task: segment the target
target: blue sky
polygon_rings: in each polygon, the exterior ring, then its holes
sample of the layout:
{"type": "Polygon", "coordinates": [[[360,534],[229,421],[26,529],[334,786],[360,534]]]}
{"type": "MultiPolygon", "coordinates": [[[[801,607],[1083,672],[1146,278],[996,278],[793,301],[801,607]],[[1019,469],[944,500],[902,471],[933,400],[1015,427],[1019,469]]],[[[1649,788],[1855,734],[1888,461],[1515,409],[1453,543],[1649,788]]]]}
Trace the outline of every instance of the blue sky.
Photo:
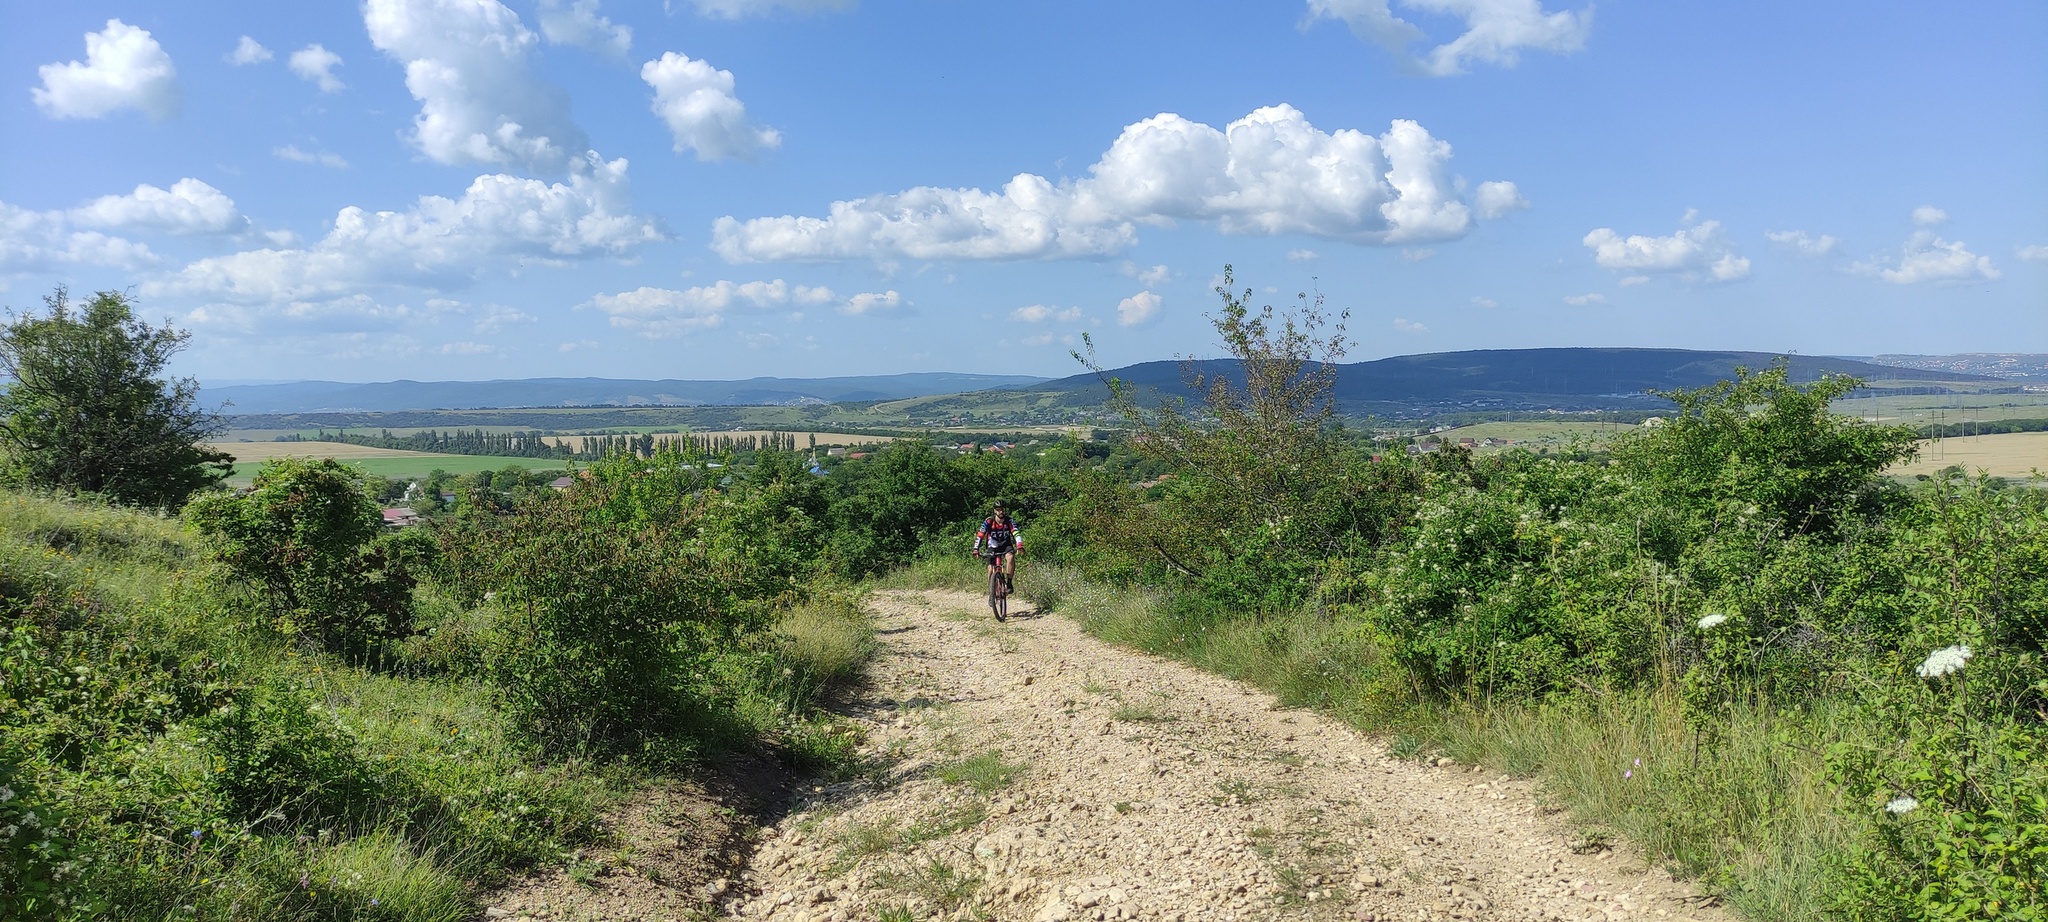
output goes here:
{"type": "Polygon", "coordinates": [[[1627,344],[1826,353],[2048,351],[2048,6],[2028,0],[1963,4],[1446,0],[973,4],[855,0],[373,0],[361,4],[0,2],[0,304],[29,309],[54,287],[129,290],[147,315],[193,331],[180,370],[207,379],[476,379],[551,375],[708,378],[946,370],[1068,375],[1077,336],[1089,332],[1109,364],[1213,353],[1213,287],[1223,266],[1276,305],[1310,289],[1350,314],[1354,358],[1475,348],[1627,344]]]}

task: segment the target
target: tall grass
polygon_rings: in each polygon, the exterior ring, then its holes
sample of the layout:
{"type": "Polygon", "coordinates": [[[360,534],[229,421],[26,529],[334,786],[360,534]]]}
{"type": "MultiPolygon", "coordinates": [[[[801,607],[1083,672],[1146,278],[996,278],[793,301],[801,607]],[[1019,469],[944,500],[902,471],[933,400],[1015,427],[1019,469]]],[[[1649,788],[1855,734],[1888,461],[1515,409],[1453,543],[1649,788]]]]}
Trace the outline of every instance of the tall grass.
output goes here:
{"type": "Polygon", "coordinates": [[[1842,808],[1839,791],[1830,783],[1824,753],[1831,742],[1870,731],[1824,702],[1795,715],[1751,706],[1734,709],[1713,740],[1695,739],[1674,690],[1598,695],[1559,705],[1422,704],[1394,684],[1398,681],[1356,628],[1308,609],[1261,619],[1215,620],[1176,610],[1156,591],[1096,584],[1070,569],[1040,566],[1020,573],[1019,592],[1105,641],[1169,657],[1264,688],[1288,705],[1317,708],[1366,732],[1390,736],[1396,752],[1413,757],[1441,755],[1510,775],[1539,778],[1543,794],[1565,809],[1590,843],[1619,836],[1659,865],[1700,880],[1754,920],[1816,922],[1823,918],[1823,862],[1851,842],[1864,822],[1842,808]]]}

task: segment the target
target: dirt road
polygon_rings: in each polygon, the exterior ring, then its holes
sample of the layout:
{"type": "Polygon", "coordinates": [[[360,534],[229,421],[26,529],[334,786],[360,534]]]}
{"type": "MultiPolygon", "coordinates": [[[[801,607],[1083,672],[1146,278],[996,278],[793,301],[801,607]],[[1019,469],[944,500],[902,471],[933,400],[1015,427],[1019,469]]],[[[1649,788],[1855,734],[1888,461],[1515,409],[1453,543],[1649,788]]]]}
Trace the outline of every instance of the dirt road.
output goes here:
{"type": "Polygon", "coordinates": [[[875,602],[883,649],[854,714],[866,727],[874,769],[865,777],[819,789],[770,829],[741,879],[714,882],[709,889],[728,914],[746,919],[813,920],[1001,919],[1005,920],[1480,919],[1724,919],[1669,877],[1613,850],[1589,850],[1578,831],[1542,809],[1526,784],[1456,766],[1426,766],[1389,758],[1380,744],[1312,713],[1278,708],[1269,695],[1181,665],[1103,645],[1062,617],[1024,617],[998,626],[976,596],[941,592],[879,593],[875,602]]]}

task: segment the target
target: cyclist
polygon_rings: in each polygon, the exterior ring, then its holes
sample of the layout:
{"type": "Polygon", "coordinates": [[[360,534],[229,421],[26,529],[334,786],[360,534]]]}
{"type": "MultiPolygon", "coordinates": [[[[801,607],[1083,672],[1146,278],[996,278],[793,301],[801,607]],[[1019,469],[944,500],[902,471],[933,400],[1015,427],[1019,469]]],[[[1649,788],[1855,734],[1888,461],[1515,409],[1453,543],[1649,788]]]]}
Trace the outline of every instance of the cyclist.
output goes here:
{"type": "Polygon", "coordinates": [[[1021,531],[1008,513],[1003,500],[993,502],[992,514],[982,522],[974,540],[974,554],[986,561],[992,575],[1000,568],[1003,575],[1004,590],[1007,595],[1014,573],[1016,552],[1022,548],[1021,531]]]}

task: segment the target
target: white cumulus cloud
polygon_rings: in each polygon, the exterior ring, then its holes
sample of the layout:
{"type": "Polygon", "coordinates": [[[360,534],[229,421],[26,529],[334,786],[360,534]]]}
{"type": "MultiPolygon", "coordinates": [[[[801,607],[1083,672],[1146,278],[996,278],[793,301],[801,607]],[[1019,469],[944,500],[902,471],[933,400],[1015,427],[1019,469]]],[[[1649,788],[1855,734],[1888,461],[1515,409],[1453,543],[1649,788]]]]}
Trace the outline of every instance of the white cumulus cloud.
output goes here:
{"type": "Polygon", "coordinates": [[[1589,294],[1564,296],[1563,300],[1567,303],[1576,306],[1582,306],[1590,304],[1604,304],[1607,300],[1603,294],[1597,293],[1587,293],[1589,294]]]}
{"type": "Polygon", "coordinates": [[[1482,296],[1476,296],[1471,299],[1471,303],[1475,306],[1486,308],[1493,308],[1498,306],[1498,302],[1493,299],[1482,296]]]}
{"type": "Polygon", "coordinates": [[[2027,262],[2048,263],[2048,245],[2038,245],[2015,246],[2015,256],[2019,259],[2027,262]]]}
{"type": "Polygon", "coordinates": [[[345,88],[345,84],[333,73],[333,69],[342,65],[342,57],[316,43],[295,51],[288,59],[288,67],[296,75],[303,79],[316,84],[323,93],[335,93],[345,88]]]}
{"type": "Polygon", "coordinates": [[[1079,307],[1057,308],[1041,304],[1033,304],[1014,310],[1011,315],[1012,319],[1022,322],[1035,323],[1050,321],[1071,322],[1079,319],[1082,313],[1079,307]]]}
{"type": "Polygon", "coordinates": [[[1949,217],[1945,211],[1936,207],[1923,205],[1915,208],[1910,215],[1915,226],[1924,227],[1935,227],[1946,223],[1949,217]]]}
{"type": "Polygon", "coordinates": [[[855,316],[895,314],[908,309],[910,303],[894,290],[881,292],[868,292],[858,293],[850,297],[839,309],[841,313],[855,316]]]}
{"type": "Polygon", "coordinates": [[[1323,133],[1290,105],[1259,109],[1221,130],[1168,113],[1129,125],[1082,179],[1055,182],[1037,174],[1018,174],[997,191],[927,187],[833,203],[826,217],[720,218],[714,225],[714,249],[730,262],[851,259],[1055,259],[1112,256],[1137,242],[1137,224],[1169,225],[1179,221],[1211,221],[1224,233],[1255,235],[1303,234],[1368,245],[1397,245],[1458,239],[1470,232],[1475,218],[1448,169],[1452,149],[1414,121],[1397,120],[1379,137],[1348,129],[1323,133]]]}
{"type": "Polygon", "coordinates": [[[139,184],[130,194],[104,196],[69,212],[70,219],[77,224],[90,227],[130,229],[183,235],[228,233],[245,229],[249,223],[229,197],[205,182],[192,178],[177,180],[168,191],[148,184],[139,184]]]}
{"type": "Polygon", "coordinates": [[[1513,182],[1499,181],[1490,181],[1479,184],[1474,203],[1480,217],[1488,220],[1500,218],[1513,211],[1529,209],[1530,204],[1513,182]]]}
{"type": "Polygon", "coordinates": [[[701,15],[723,19],[738,19],[750,16],[766,15],[779,11],[787,11],[800,14],[808,14],[839,11],[853,8],[858,0],[692,0],[701,15]]]}
{"type": "Polygon", "coordinates": [[[576,47],[623,60],[630,51],[632,36],[631,27],[615,24],[598,12],[599,0],[541,0],[537,17],[543,36],[551,43],[576,47]]]}
{"type": "Polygon", "coordinates": [[[1972,253],[1961,241],[1947,241],[1928,229],[1914,232],[1895,257],[1888,255],[1852,265],[1851,271],[1876,277],[1895,284],[1912,284],[1924,282],[1967,282],[1995,280],[2002,276],[1989,258],[1972,253]]]}
{"type": "Polygon", "coordinates": [[[496,0],[365,0],[362,13],[373,45],[405,66],[407,89],[422,107],[414,122],[413,142],[428,158],[446,164],[511,165],[554,175],[569,169],[589,146],[585,133],[570,119],[568,94],[534,74],[531,57],[539,38],[523,25],[516,14],[496,0]]]}
{"type": "MultiPolygon", "coordinates": [[[[1726,240],[1718,221],[1708,220],[1686,227],[1669,236],[1620,235],[1610,228],[1598,228],[1584,236],[1582,243],[1594,252],[1596,263],[1605,268],[1637,274],[1664,273],[1675,274],[1689,281],[1730,282],[1746,278],[1750,271],[1750,261],[1735,252],[1726,240]]],[[[1694,213],[1688,212],[1686,220],[1691,221],[1694,213]]]]}
{"type": "Polygon", "coordinates": [[[286,145],[273,149],[273,155],[284,160],[301,163],[314,164],[336,169],[346,169],[350,164],[340,155],[324,151],[309,152],[301,149],[294,145],[286,145]]]}
{"type": "Polygon", "coordinates": [[[175,114],[181,101],[173,61],[148,31],[112,18],[102,31],[85,34],[87,61],[45,64],[37,69],[42,85],[31,90],[36,105],[49,117],[61,119],[95,119],[118,110],[133,108],[160,120],[175,114]]]}
{"type": "Polygon", "coordinates": [[[56,266],[81,264],[133,269],[155,264],[159,259],[145,244],[98,232],[73,230],[64,211],[29,211],[0,201],[0,275],[46,270],[56,266]]]}
{"type": "Polygon", "coordinates": [[[1392,322],[1392,326],[1399,332],[1411,334],[1425,334],[1429,331],[1425,324],[1403,318],[1395,318],[1392,322]]]}
{"type": "Polygon", "coordinates": [[[1141,325],[1156,316],[1162,303],[1161,297],[1148,290],[1143,291],[1121,300],[1117,306],[1118,320],[1119,326],[1130,327],[1141,325]]]}
{"type": "Polygon", "coordinates": [[[1830,254],[1838,243],[1838,239],[1828,235],[1811,235],[1804,231],[1791,230],[1766,232],[1765,236],[1768,240],[1803,256],[1812,257],[1824,256],[1830,254]]]}
{"type": "Polygon", "coordinates": [[[336,296],[363,286],[383,284],[442,286],[465,284],[481,272],[526,260],[545,264],[620,255],[663,236],[652,220],[631,213],[626,160],[605,162],[591,154],[565,184],[495,173],[477,177],[459,199],[424,195],[407,211],[368,211],[355,205],[340,210],[328,235],[308,248],[258,249],[195,261],[168,278],[144,285],[145,293],[209,296],[235,302],[276,304],[336,296]]]}
{"type": "Polygon", "coordinates": [[[749,159],[780,144],[780,134],[773,129],[752,124],[746,117],[745,107],[734,94],[735,83],[732,73],[676,52],[666,52],[661,58],[647,62],[641,69],[641,78],[654,89],[653,110],[664,120],[673,135],[675,152],[694,151],[700,160],[749,159]]]}
{"type": "Polygon", "coordinates": [[[1303,248],[1291,249],[1286,255],[1286,258],[1291,261],[1301,262],[1312,261],[1318,258],[1319,254],[1315,250],[1303,248]]]}
{"type": "Polygon", "coordinates": [[[721,325],[724,314],[734,307],[764,309],[787,306],[826,304],[837,299],[829,288],[789,284],[781,279],[740,283],[724,280],[709,285],[680,290],[647,287],[616,295],[600,295],[580,306],[608,314],[612,325],[649,338],[667,338],[721,325]]]}
{"type": "Polygon", "coordinates": [[[1404,10],[1462,20],[1462,31],[1456,37],[1418,53],[1416,44],[1435,41],[1421,26],[1394,13],[1390,0],[1308,0],[1308,21],[1331,19],[1343,21],[1359,39],[1381,46],[1408,70],[1432,76],[1447,76],[1465,73],[1471,61],[1514,67],[1523,48],[1565,54],[1582,50],[1591,27],[1592,10],[1549,12],[1537,0],[1398,0],[1404,10]]]}
{"type": "Polygon", "coordinates": [[[237,66],[242,66],[270,61],[274,58],[272,52],[250,36],[242,35],[239,40],[235,49],[225,56],[224,60],[237,66]]]}

